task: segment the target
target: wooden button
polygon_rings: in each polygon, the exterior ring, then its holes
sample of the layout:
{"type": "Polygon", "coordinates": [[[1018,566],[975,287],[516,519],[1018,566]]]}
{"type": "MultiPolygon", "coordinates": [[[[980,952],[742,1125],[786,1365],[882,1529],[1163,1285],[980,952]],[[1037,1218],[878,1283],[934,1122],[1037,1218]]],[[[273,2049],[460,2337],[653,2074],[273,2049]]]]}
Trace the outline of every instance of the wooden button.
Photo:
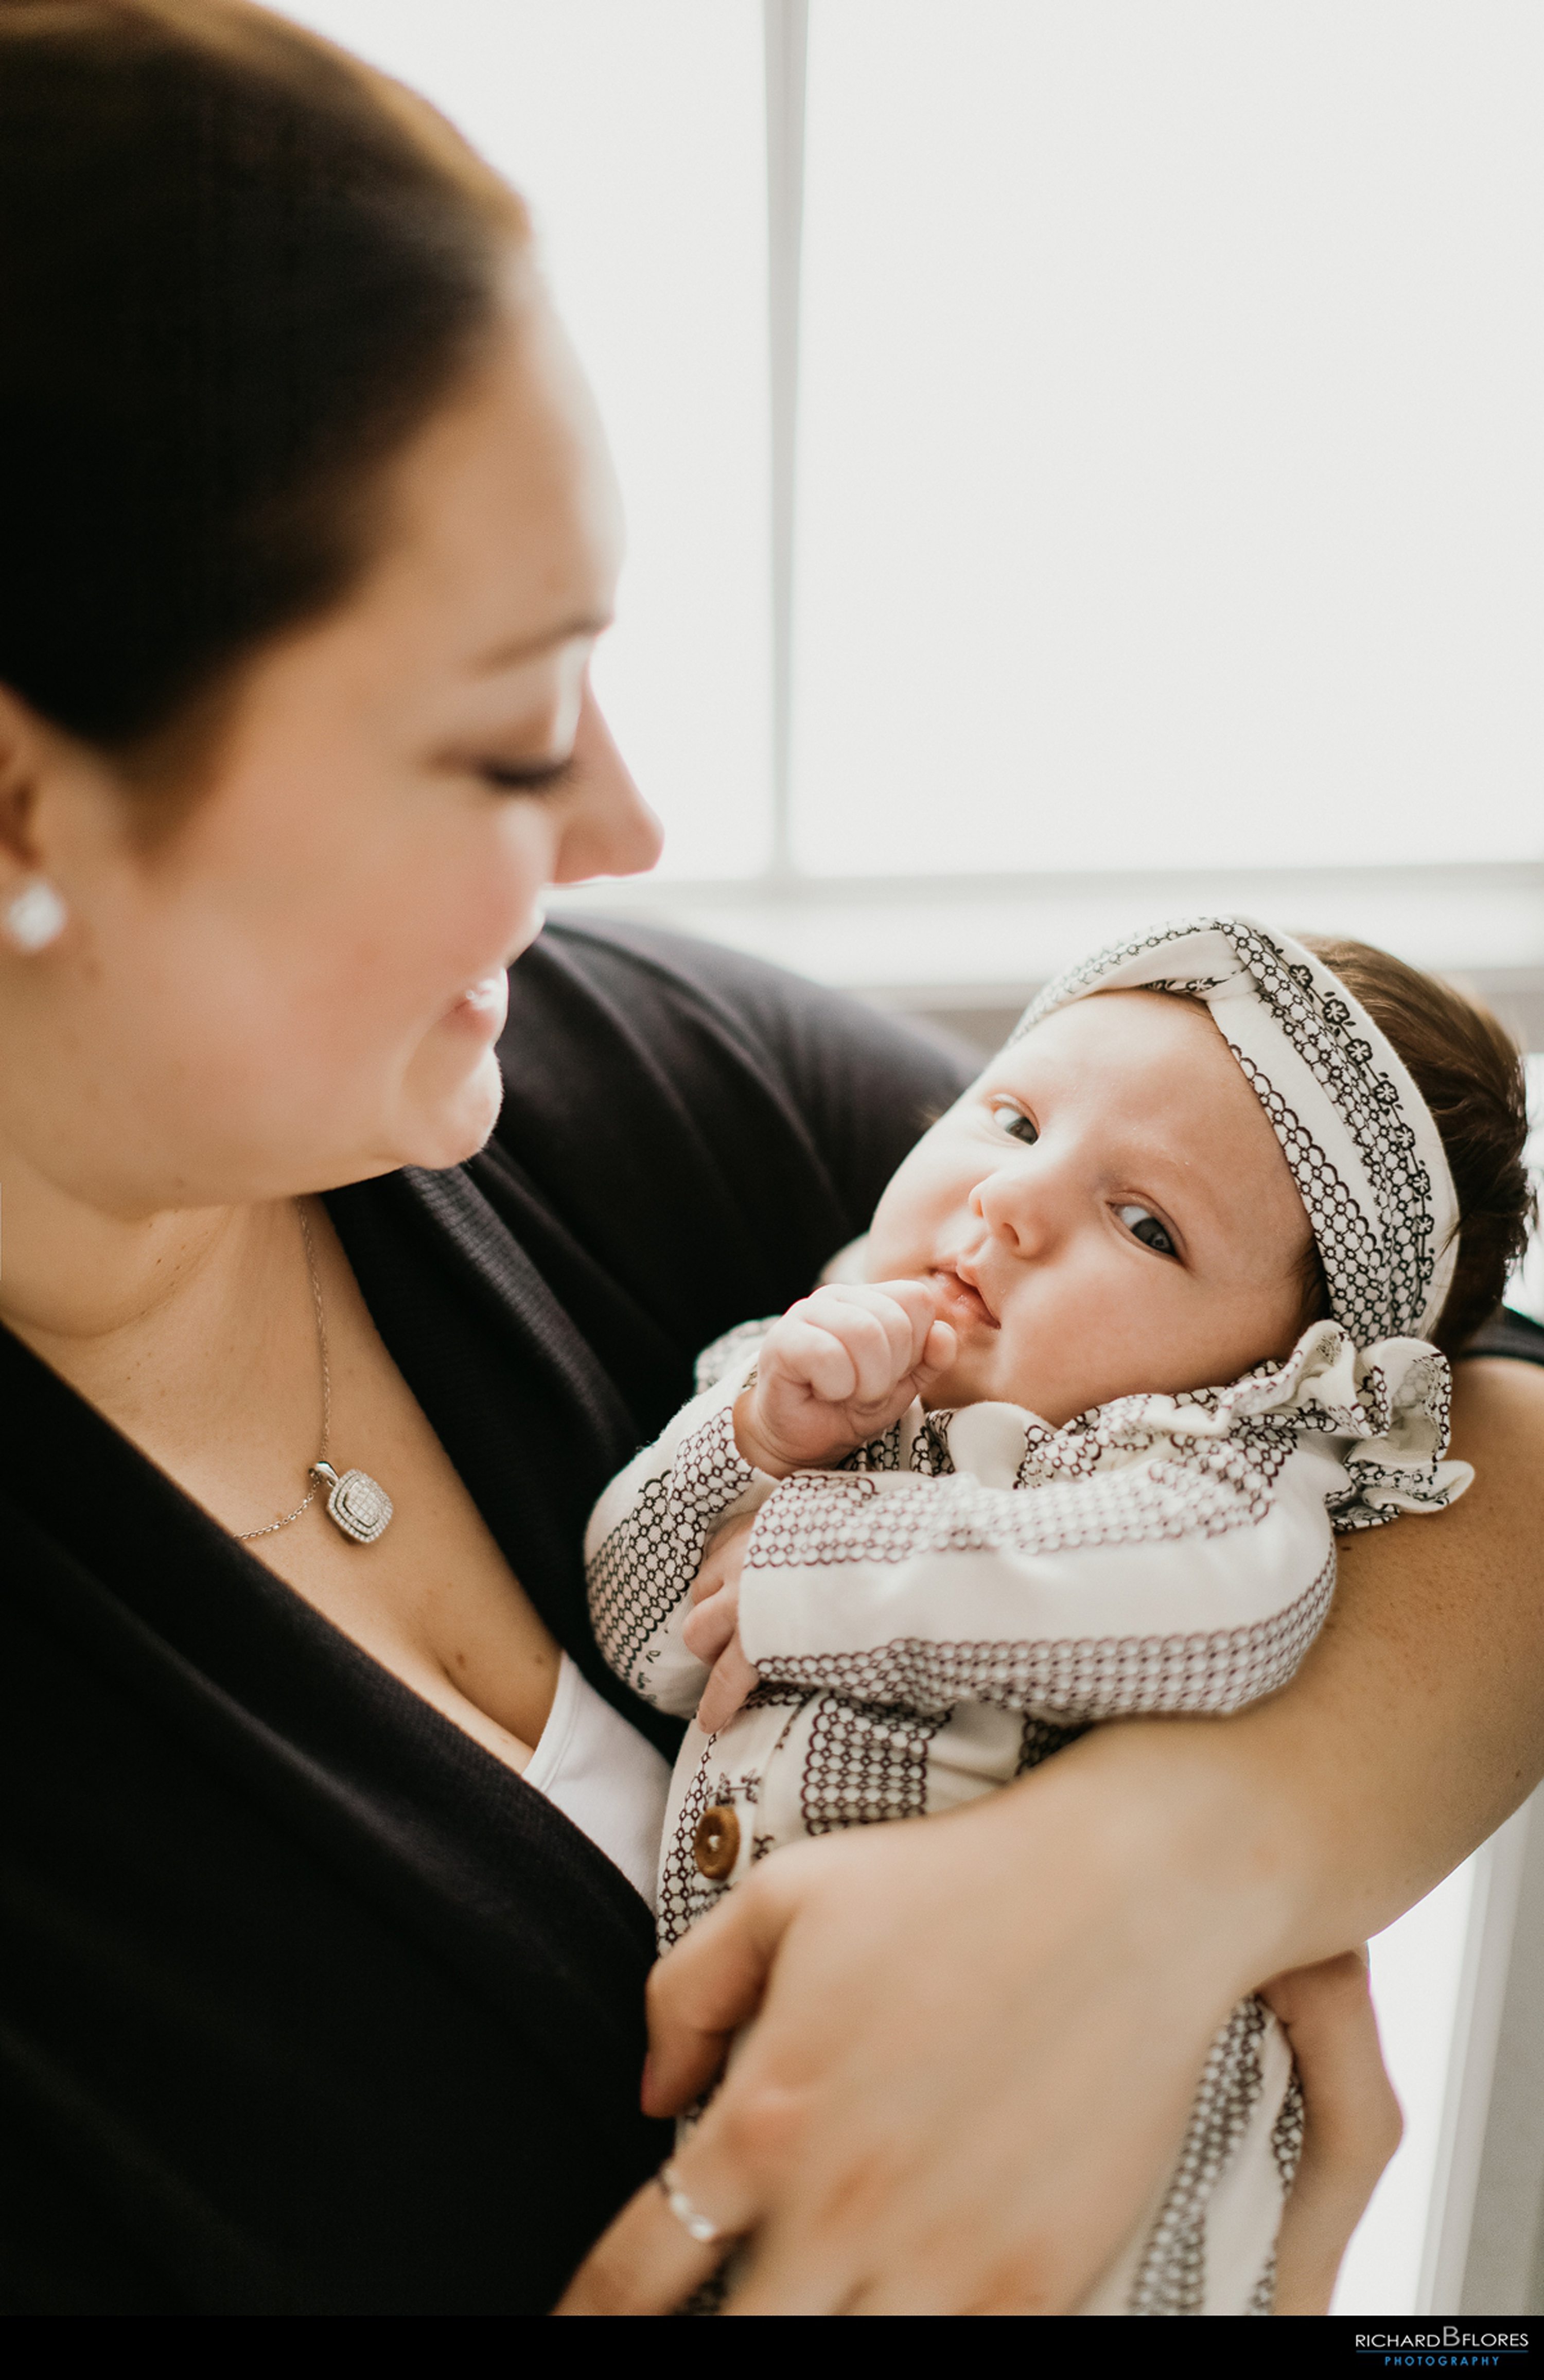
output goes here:
{"type": "Polygon", "coordinates": [[[699,1822],[694,1836],[694,1860],[699,1874],[711,1880],[722,1880],[729,1876],[735,1865],[740,1849],[740,1829],[735,1809],[726,1805],[706,1808],[699,1822]]]}

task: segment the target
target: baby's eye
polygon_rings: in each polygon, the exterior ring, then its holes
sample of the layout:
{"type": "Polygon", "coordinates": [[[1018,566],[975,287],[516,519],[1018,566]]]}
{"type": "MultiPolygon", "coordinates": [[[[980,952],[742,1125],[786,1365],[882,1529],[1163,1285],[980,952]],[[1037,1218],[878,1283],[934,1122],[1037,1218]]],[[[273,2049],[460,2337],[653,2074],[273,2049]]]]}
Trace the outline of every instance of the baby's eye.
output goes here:
{"type": "Polygon", "coordinates": [[[1168,1257],[1177,1257],[1177,1251],[1166,1228],[1149,1209],[1137,1204],[1125,1204],[1117,1207],[1114,1210],[1118,1218],[1137,1239],[1159,1254],[1168,1257]]]}
{"type": "Polygon", "coordinates": [[[1028,1116],[1011,1100],[998,1099],[992,1102],[994,1119],[1004,1130],[1028,1146],[1033,1146],[1039,1137],[1038,1127],[1028,1116]]]}

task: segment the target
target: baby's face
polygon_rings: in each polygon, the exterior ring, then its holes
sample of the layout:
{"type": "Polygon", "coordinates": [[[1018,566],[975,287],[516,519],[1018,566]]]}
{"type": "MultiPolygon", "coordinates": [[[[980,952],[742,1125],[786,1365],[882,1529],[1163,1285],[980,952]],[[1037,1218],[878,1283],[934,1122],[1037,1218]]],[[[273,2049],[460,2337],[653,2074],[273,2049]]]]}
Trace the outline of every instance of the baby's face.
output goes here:
{"type": "Polygon", "coordinates": [[[958,1360],[928,1396],[934,1407],[1000,1399],[1025,1406],[1053,1426],[1124,1393],[1182,1390],[1227,1382],[1258,1362],[1287,1354],[1304,1324],[1302,1267],[1311,1238],[1306,1213],[1271,1126],[1209,1014],[1197,1003],[1150,991],[1096,994],[1055,1014],[996,1060],[914,1149],[884,1191],[865,1259],[870,1281],[913,1277],[930,1281],[959,1340],[958,1360]]]}

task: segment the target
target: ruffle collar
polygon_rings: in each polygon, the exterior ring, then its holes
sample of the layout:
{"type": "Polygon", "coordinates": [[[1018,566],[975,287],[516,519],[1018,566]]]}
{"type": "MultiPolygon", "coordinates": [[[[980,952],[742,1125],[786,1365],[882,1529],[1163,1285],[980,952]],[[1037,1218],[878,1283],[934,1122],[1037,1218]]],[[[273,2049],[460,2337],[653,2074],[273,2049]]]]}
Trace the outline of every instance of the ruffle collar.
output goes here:
{"type": "MultiPolygon", "coordinates": [[[[1139,1393],[1097,1407],[1055,1429],[1027,1410],[1003,1402],[923,1413],[918,1405],[896,1427],[892,1463],[914,1470],[970,1472],[985,1484],[1028,1488],[1147,1462],[1205,1463],[1209,1471],[1230,1440],[1244,1453],[1309,1435],[1320,1438],[1338,1459],[1346,1483],[1326,1500],[1339,1528],[1376,1526],[1405,1512],[1439,1511],[1462,1494],[1473,1479],[1471,1465],[1447,1459],[1452,1376],[1446,1356],[1425,1341],[1401,1336],[1359,1348],[1343,1325],[1326,1319],[1309,1326],[1283,1361],[1258,1366],[1231,1385],[1179,1394],[1139,1393]]],[[[881,1440],[858,1467],[888,1467],[881,1440]]]]}

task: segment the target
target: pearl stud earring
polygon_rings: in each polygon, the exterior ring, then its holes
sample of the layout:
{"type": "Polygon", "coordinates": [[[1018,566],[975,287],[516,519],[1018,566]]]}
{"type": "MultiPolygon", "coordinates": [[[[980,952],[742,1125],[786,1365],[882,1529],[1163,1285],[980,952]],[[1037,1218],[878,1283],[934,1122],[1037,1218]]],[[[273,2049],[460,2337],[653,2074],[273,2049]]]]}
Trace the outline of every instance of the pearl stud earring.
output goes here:
{"type": "Polygon", "coordinates": [[[0,928],[15,949],[26,955],[34,954],[52,943],[62,931],[68,914],[63,897],[47,879],[40,875],[30,879],[8,900],[0,915],[0,928]]]}

